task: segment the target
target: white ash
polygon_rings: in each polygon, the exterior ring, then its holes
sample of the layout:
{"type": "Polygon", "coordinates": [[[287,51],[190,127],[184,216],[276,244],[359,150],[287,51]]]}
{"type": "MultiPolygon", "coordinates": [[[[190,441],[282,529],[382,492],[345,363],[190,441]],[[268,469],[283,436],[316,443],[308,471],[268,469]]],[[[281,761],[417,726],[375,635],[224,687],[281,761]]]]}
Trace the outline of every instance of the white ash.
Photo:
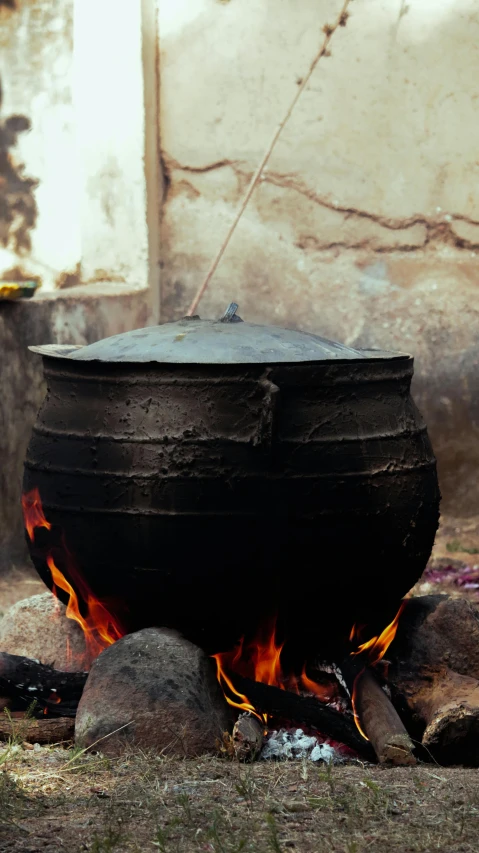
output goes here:
{"type": "Polygon", "coordinates": [[[339,763],[343,760],[340,754],[330,744],[320,742],[317,737],[306,735],[302,728],[288,730],[284,729],[270,732],[260,754],[260,760],[279,760],[308,759],[314,762],[339,763]]]}

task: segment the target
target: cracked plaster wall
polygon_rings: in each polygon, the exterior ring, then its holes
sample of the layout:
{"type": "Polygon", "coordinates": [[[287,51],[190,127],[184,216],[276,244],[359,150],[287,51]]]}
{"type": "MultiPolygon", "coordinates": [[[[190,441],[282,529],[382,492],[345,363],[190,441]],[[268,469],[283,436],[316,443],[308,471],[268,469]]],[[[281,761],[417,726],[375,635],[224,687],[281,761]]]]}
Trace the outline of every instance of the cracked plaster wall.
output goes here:
{"type": "Polygon", "coordinates": [[[22,134],[12,154],[25,164],[25,173],[39,180],[35,193],[38,210],[37,222],[31,233],[32,251],[17,252],[14,245],[0,248],[0,276],[19,267],[23,276],[40,278],[44,292],[74,285],[108,281],[141,289],[154,283],[152,311],[155,316],[158,308],[158,231],[160,183],[157,143],[157,50],[155,0],[66,0],[17,0],[9,6],[0,6],[0,76],[3,94],[2,115],[21,114],[30,119],[31,131],[22,134]]]}
{"type": "MultiPolygon", "coordinates": [[[[244,319],[302,328],[355,345],[405,350],[416,355],[415,397],[426,418],[438,460],[445,508],[457,516],[479,512],[479,192],[479,119],[477,81],[479,62],[479,5],[474,0],[354,0],[347,27],[335,33],[331,58],[322,61],[281,137],[264,176],[199,309],[203,316],[217,316],[233,298],[239,302],[244,319]]],[[[161,0],[159,7],[161,102],[160,134],[166,186],[162,226],[162,319],[182,316],[221,242],[240,198],[276,126],[317,49],[322,26],[339,12],[340,0],[161,0]]]]}
{"type": "Polygon", "coordinates": [[[157,63],[156,10],[154,0],[17,0],[0,6],[1,143],[17,164],[24,162],[26,174],[39,179],[35,193],[39,216],[29,231],[33,246],[3,239],[0,249],[0,279],[19,267],[22,275],[39,277],[43,287],[34,299],[0,304],[0,570],[27,559],[20,500],[24,459],[33,424],[45,392],[41,359],[26,349],[31,343],[87,343],[156,321],[158,304],[158,267],[157,248],[160,188],[157,115],[157,63]],[[31,131],[20,133],[17,146],[12,146],[4,120],[18,113],[31,121],[31,131]]]}
{"type": "Polygon", "coordinates": [[[19,266],[26,275],[37,275],[48,289],[54,286],[55,279],[63,271],[73,271],[80,260],[80,236],[75,213],[78,194],[75,180],[74,157],[74,118],[72,95],[73,0],[53,0],[49,2],[34,2],[30,0],[19,0],[10,8],[0,7],[0,74],[3,92],[2,116],[22,114],[29,118],[32,130],[21,135],[12,155],[25,164],[26,175],[39,179],[35,195],[38,211],[35,227],[30,235],[32,244],[31,252],[17,254],[13,245],[0,249],[0,274],[19,266]]]}

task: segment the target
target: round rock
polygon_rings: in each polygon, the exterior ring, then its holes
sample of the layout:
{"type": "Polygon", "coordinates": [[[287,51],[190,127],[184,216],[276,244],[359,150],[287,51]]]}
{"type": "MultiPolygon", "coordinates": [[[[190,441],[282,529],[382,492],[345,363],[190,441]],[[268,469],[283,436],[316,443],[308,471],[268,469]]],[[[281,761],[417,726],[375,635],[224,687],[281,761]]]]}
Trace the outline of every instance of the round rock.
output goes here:
{"type": "Polygon", "coordinates": [[[87,658],[84,634],[78,623],[66,616],[66,607],[49,591],[17,602],[9,608],[0,622],[0,651],[36,659],[57,669],[71,672],[87,669],[87,658]]]}
{"type": "Polygon", "coordinates": [[[229,709],[216,679],[213,661],[200,649],[174,632],[165,629],[149,628],[127,636],[108,648],[93,662],[77,712],[74,741],[81,747],[89,747],[99,741],[98,749],[108,755],[120,755],[128,745],[182,757],[191,757],[215,751],[224,731],[232,728],[229,709]]]}

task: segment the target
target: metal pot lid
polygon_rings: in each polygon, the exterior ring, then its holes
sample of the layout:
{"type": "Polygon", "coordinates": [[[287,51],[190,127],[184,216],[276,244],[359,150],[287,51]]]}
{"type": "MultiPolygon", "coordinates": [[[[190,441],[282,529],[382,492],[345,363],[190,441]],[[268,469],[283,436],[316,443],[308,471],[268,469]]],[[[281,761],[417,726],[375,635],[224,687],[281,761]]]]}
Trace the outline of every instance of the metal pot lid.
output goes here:
{"type": "Polygon", "coordinates": [[[310,333],[244,322],[236,313],[238,305],[232,302],[220,320],[202,320],[197,316],[184,318],[179,321],[139,329],[116,335],[86,346],[47,345],[28,347],[32,351],[43,355],[73,360],[130,363],[218,364],[281,363],[337,361],[393,358],[404,357],[402,353],[355,349],[310,333]]]}

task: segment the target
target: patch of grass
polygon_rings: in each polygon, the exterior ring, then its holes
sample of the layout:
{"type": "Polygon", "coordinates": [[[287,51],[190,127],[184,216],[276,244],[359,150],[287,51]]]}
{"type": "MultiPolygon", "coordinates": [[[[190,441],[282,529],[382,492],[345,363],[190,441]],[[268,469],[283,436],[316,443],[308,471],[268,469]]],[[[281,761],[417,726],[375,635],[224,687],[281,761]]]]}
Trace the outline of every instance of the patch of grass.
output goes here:
{"type": "Polygon", "coordinates": [[[216,814],[212,824],[206,834],[207,839],[211,842],[213,853],[241,853],[247,849],[248,843],[244,837],[236,838],[231,836],[229,829],[224,824],[219,814],[216,814]]]}
{"type": "Polygon", "coordinates": [[[67,751],[68,759],[61,768],[63,772],[82,773],[90,774],[96,772],[103,772],[111,769],[111,760],[100,754],[93,754],[85,748],[73,747],[67,751]]]}
{"type": "Polygon", "coordinates": [[[12,755],[12,747],[11,745],[7,743],[7,745],[5,749],[0,753],[0,768],[5,764],[7,763],[9,759],[12,755]]]}
{"type": "Polygon", "coordinates": [[[9,747],[20,745],[24,743],[30,722],[34,719],[34,713],[37,703],[35,699],[28,707],[23,717],[16,719],[13,718],[8,708],[4,708],[4,714],[11,728],[11,734],[9,737],[7,742],[9,747]]]}
{"type": "Polygon", "coordinates": [[[156,830],[156,834],[155,838],[152,843],[159,851],[159,853],[168,853],[168,836],[163,827],[158,826],[156,830]]]}
{"type": "Polygon", "coordinates": [[[452,553],[456,553],[460,552],[465,553],[472,555],[479,554],[479,548],[475,547],[469,548],[462,545],[459,539],[454,539],[447,543],[446,544],[446,548],[448,552],[452,553]]]}
{"type": "Polygon", "coordinates": [[[186,824],[190,826],[194,825],[193,813],[192,812],[190,797],[187,793],[182,793],[178,795],[178,802],[182,809],[184,818],[186,824]]]}
{"type": "Polygon", "coordinates": [[[255,781],[254,774],[251,768],[247,768],[244,772],[240,771],[239,778],[235,785],[236,791],[248,804],[251,809],[253,808],[255,799],[255,794],[257,790],[257,786],[255,781]]]}
{"type": "Polygon", "coordinates": [[[93,835],[92,843],[90,849],[91,853],[113,853],[118,850],[120,842],[124,843],[123,833],[121,830],[108,826],[105,832],[100,835],[96,831],[93,835]]]}
{"type": "Polygon", "coordinates": [[[274,853],[284,853],[280,844],[278,829],[275,818],[272,814],[267,814],[267,823],[269,831],[268,841],[268,845],[270,849],[274,853]]]}
{"type": "Polygon", "coordinates": [[[41,849],[36,839],[51,837],[52,827],[57,833],[55,850],[96,853],[260,853],[333,853],[431,853],[435,851],[474,853],[479,835],[479,789],[476,770],[427,766],[387,769],[371,766],[351,765],[318,767],[297,762],[259,762],[248,767],[207,757],[195,760],[180,760],[132,751],[106,766],[97,765],[97,757],[54,748],[33,752],[13,746],[0,802],[3,827],[1,841],[24,827],[28,832],[28,849],[41,849]],[[67,772],[81,761],[82,773],[67,772]]]}
{"type": "Polygon", "coordinates": [[[379,784],[366,776],[360,784],[364,785],[369,793],[369,798],[371,811],[379,816],[386,815],[388,814],[389,804],[389,795],[379,784]]]}
{"type": "Polygon", "coordinates": [[[333,765],[331,762],[326,765],[326,770],[320,770],[318,774],[318,780],[326,782],[329,788],[331,793],[334,794],[335,788],[335,779],[333,775],[333,765]]]}
{"type": "Polygon", "coordinates": [[[7,771],[0,771],[0,826],[16,826],[17,820],[21,817],[25,801],[25,796],[22,788],[7,771]]]}

